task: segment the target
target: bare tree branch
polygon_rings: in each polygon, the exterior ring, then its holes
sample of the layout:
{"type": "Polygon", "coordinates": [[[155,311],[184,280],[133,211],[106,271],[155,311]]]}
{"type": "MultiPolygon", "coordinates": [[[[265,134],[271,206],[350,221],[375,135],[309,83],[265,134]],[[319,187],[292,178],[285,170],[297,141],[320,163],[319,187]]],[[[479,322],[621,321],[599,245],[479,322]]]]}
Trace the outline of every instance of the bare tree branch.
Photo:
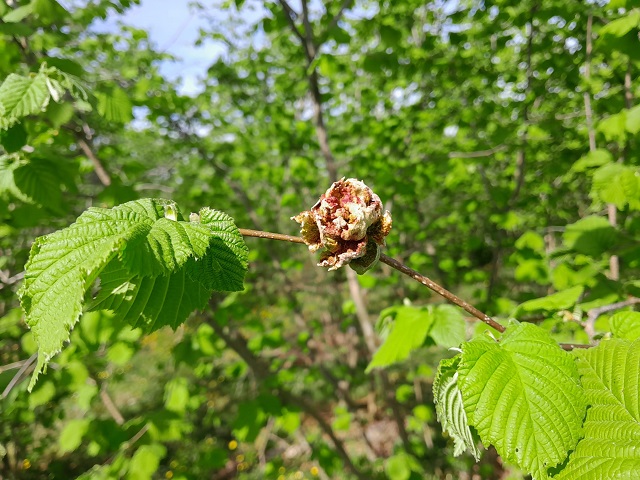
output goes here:
{"type": "MultiPolygon", "coordinates": [[[[345,448],[344,444],[336,435],[331,426],[324,418],[317,408],[306,397],[294,394],[281,386],[276,387],[280,398],[288,402],[301,408],[317,422],[321,429],[330,439],[347,468],[360,480],[365,480],[368,478],[355,466],[345,448]]],[[[246,340],[237,332],[232,332],[228,333],[213,319],[208,322],[218,336],[234,351],[245,361],[256,377],[262,381],[272,376],[270,369],[263,361],[252,352],[247,345],[246,340]]]]}
{"type": "Polygon", "coordinates": [[[87,157],[90,159],[93,164],[96,174],[101,183],[105,186],[111,185],[111,180],[110,176],[93,150],[86,140],[84,138],[78,137],[77,142],[79,146],[87,157]]]}
{"type": "Polygon", "coordinates": [[[111,398],[107,391],[107,383],[105,382],[101,385],[99,394],[102,402],[110,415],[117,424],[121,426],[125,423],[125,419],[111,398]]]}
{"type": "Polygon", "coordinates": [[[455,151],[448,154],[448,158],[478,158],[491,156],[499,152],[503,151],[507,149],[507,145],[500,145],[487,150],[476,151],[472,152],[459,152],[455,151]]]}
{"type": "MultiPolygon", "coordinates": [[[[384,254],[380,254],[380,261],[417,281],[440,295],[469,313],[474,317],[484,322],[501,333],[505,331],[505,327],[497,322],[489,316],[455,295],[427,277],[421,274],[400,262],[384,254]]],[[[265,238],[303,244],[304,240],[300,237],[278,234],[267,232],[258,232],[244,229],[240,229],[241,233],[246,236],[265,238]]],[[[593,345],[571,344],[564,343],[559,345],[566,350],[571,350],[575,348],[589,348],[593,345]]]]}
{"type": "Polygon", "coordinates": [[[304,46],[306,43],[305,37],[302,34],[296,25],[295,20],[298,16],[296,12],[290,7],[286,0],[277,0],[283,8],[285,12],[285,16],[287,20],[292,31],[301,42],[304,46]]]}
{"type": "Polygon", "coordinates": [[[339,10],[332,18],[329,24],[326,29],[320,37],[323,41],[333,28],[335,28],[343,16],[345,11],[350,8],[353,3],[353,0],[343,0],[343,1],[339,10]]]}
{"type": "Polygon", "coordinates": [[[585,331],[592,341],[596,333],[595,330],[595,322],[603,314],[640,303],[640,298],[632,297],[627,300],[595,308],[588,311],[587,320],[583,324],[585,331]]]}
{"type": "Polygon", "coordinates": [[[32,368],[31,368],[35,362],[38,354],[36,352],[28,358],[20,368],[6,387],[0,396],[0,400],[6,398],[12,390],[23,378],[27,376],[32,368]]]}

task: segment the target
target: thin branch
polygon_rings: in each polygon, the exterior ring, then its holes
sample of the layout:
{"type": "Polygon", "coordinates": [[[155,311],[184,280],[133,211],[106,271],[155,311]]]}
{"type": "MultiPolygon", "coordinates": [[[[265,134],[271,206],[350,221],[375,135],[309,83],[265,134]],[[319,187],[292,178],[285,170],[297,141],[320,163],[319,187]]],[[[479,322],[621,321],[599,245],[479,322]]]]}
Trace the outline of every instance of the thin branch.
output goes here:
{"type": "Polygon", "coordinates": [[[302,10],[302,19],[304,28],[304,32],[306,48],[309,63],[315,59],[316,55],[316,46],[314,40],[313,32],[309,13],[307,0],[301,0],[302,10]]]}
{"type": "Polygon", "coordinates": [[[249,229],[239,229],[240,233],[244,236],[270,239],[289,242],[296,243],[304,244],[305,242],[301,237],[283,234],[269,232],[249,229]]]}
{"type": "Polygon", "coordinates": [[[107,391],[106,382],[101,386],[99,395],[105,407],[110,415],[116,423],[120,426],[124,424],[125,420],[123,416],[109,395],[107,391]]]}
{"type": "Polygon", "coordinates": [[[624,80],[625,102],[625,108],[631,109],[633,105],[632,76],[632,62],[629,60],[625,74],[624,80]]]}
{"type": "MultiPolygon", "coordinates": [[[[133,446],[136,442],[140,440],[149,429],[151,424],[147,423],[130,439],[122,444],[120,448],[118,453],[124,452],[133,446]]],[[[102,465],[105,466],[110,464],[117,458],[117,453],[107,459],[102,465]]]]}
{"type": "Polygon", "coordinates": [[[25,272],[21,272],[13,276],[9,277],[2,272],[0,270],[0,290],[6,287],[7,286],[9,286],[18,282],[24,278],[25,272]]]}
{"type": "MultiPolygon", "coordinates": [[[[585,108],[585,117],[587,126],[589,143],[589,150],[592,152],[596,150],[596,143],[595,130],[593,126],[593,111],[591,103],[591,96],[587,88],[584,93],[583,96],[585,108]]],[[[585,64],[584,75],[587,82],[589,82],[591,75],[591,59],[593,44],[592,34],[593,16],[590,14],[587,19],[586,33],[585,64]]]]}
{"type": "Polygon", "coordinates": [[[491,156],[507,149],[507,145],[500,145],[487,150],[476,151],[470,152],[450,152],[448,155],[449,158],[463,158],[461,159],[470,158],[478,158],[491,156]]]}
{"type": "Polygon", "coordinates": [[[305,37],[304,37],[298,28],[295,23],[295,19],[297,18],[297,14],[288,4],[286,0],[278,0],[278,1],[285,11],[285,16],[290,27],[293,32],[304,46],[306,42],[305,37]]]}
{"type": "Polygon", "coordinates": [[[587,319],[583,324],[585,331],[591,340],[595,335],[595,323],[598,318],[605,313],[640,303],[640,298],[634,297],[618,302],[612,304],[606,305],[588,310],[587,319]]]}
{"type": "Polygon", "coordinates": [[[332,18],[329,24],[325,30],[320,37],[321,39],[325,39],[331,30],[336,26],[343,16],[345,11],[351,7],[353,0],[343,0],[342,4],[338,12],[332,18]]]}
{"type": "MultiPolygon", "coordinates": [[[[342,441],[336,435],[332,428],[317,409],[306,397],[296,395],[282,387],[276,387],[280,398],[300,407],[315,420],[323,431],[331,440],[338,454],[342,459],[346,466],[355,476],[361,480],[366,480],[366,478],[357,468],[349,456],[342,441]]],[[[239,333],[231,334],[228,333],[214,320],[207,322],[214,330],[217,335],[234,351],[240,356],[253,372],[256,377],[263,381],[272,376],[269,366],[251,351],[247,345],[246,340],[239,333]]]]}
{"type": "Polygon", "coordinates": [[[0,400],[6,398],[15,386],[28,374],[28,370],[37,359],[37,353],[35,353],[30,357],[28,358],[20,368],[6,387],[0,396],[0,400]]]}
{"type": "MultiPolygon", "coordinates": [[[[412,278],[461,308],[470,314],[474,317],[490,326],[502,334],[507,329],[489,316],[455,295],[427,277],[414,270],[400,262],[384,254],[380,254],[380,261],[385,264],[412,278]]],[[[304,244],[304,240],[300,237],[288,235],[244,229],[239,229],[241,234],[245,236],[252,237],[264,238],[289,242],[293,243],[304,244]]],[[[562,343],[559,345],[566,350],[571,350],[577,348],[589,348],[593,345],[562,343]]]]}
{"type": "Polygon", "coordinates": [[[458,306],[473,316],[495,329],[501,333],[505,331],[505,327],[497,322],[489,316],[434,282],[430,279],[398,261],[384,254],[380,254],[380,261],[388,265],[402,273],[410,277],[437,293],[452,303],[458,306]]]}
{"type": "Polygon", "coordinates": [[[297,28],[294,21],[297,16],[295,12],[288,4],[286,0],[278,0],[284,10],[290,26],[293,31],[302,43],[307,60],[307,69],[310,70],[308,76],[309,88],[312,100],[314,115],[314,121],[316,129],[316,134],[321,152],[324,158],[328,175],[331,182],[335,182],[338,178],[336,162],[329,145],[328,135],[324,120],[318,74],[316,69],[313,63],[317,52],[317,46],[314,41],[312,29],[306,0],[302,0],[302,6],[303,10],[302,19],[304,27],[304,36],[297,28]]]}
{"type": "Polygon", "coordinates": [[[105,186],[109,186],[111,184],[111,180],[110,176],[104,167],[99,159],[85,139],[81,138],[77,139],[78,144],[86,156],[90,159],[93,164],[96,174],[101,183],[105,186]]]}
{"type": "Polygon", "coordinates": [[[24,364],[31,361],[29,358],[7,364],[2,366],[0,366],[0,374],[4,373],[6,371],[17,369],[21,368],[24,364]]]}

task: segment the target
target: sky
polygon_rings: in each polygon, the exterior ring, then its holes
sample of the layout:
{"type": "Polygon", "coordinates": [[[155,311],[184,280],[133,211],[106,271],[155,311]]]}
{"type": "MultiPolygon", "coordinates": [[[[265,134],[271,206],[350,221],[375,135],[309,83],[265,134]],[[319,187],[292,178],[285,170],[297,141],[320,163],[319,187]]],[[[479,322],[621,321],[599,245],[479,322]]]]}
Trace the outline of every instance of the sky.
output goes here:
{"type": "MultiPolygon", "coordinates": [[[[95,31],[106,32],[117,31],[119,22],[147,31],[151,41],[159,51],[165,51],[175,56],[178,60],[174,62],[163,62],[160,69],[162,74],[170,80],[182,79],[180,92],[186,94],[195,94],[200,90],[198,78],[203,77],[207,69],[224,51],[223,47],[218,43],[211,41],[207,41],[200,47],[194,46],[200,28],[208,27],[207,21],[200,15],[189,7],[189,2],[185,0],[142,0],[140,4],[126,11],[124,15],[110,15],[106,20],[95,22],[92,27],[95,31]]],[[[216,12],[216,16],[224,16],[224,12],[216,12]]],[[[224,23],[224,18],[215,19],[224,23]]]]}

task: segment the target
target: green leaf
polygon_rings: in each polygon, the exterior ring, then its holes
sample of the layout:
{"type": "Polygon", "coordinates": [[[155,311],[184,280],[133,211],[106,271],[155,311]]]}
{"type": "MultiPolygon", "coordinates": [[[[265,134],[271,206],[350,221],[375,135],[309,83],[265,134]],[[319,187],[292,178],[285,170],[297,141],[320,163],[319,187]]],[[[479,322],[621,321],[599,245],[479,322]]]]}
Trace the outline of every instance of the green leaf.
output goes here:
{"type": "Polygon", "coordinates": [[[208,253],[199,261],[192,259],[189,263],[189,276],[208,288],[218,291],[241,291],[244,287],[244,276],[246,272],[248,263],[248,249],[241,234],[230,216],[222,212],[205,207],[199,211],[200,223],[209,228],[214,238],[210,242],[208,253]]]}
{"type": "Polygon", "coordinates": [[[103,270],[100,275],[101,289],[89,307],[91,311],[106,310],[114,313],[113,322],[124,321],[149,333],[167,325],[174,329],[185,321],[191,312],[204,309],[212,293],[211,289],[190,278],[185,267],[172,274],[149,277],[134,276],[115,258],[103,270]]]}
{"type": "Polygon", "coordinates": [[[640,131],[640,105],[638,105],[628,110],[626,118],[626,124],[625,124],[627,131],[635,135],[640,131]]]}
{"type": "Polygon", "coordinates": [[[620,184],[620,177],[628,168],[618,163],[611,163],[598,168],[593,175],[593,183],[592,192],[604,202],[615,204],[618,208],[623,209],[627,202],[627,199],[624,191],[620,184]]]}
{"type": "Polygon", "coordinates": [[[608,23],[608,24],[601,28],[600,33],[601,36],[605,36],[609,35],[617,37],[622,37],[634,29],[637,28],[640,23],[640,10],[633,10],[624,16],[608,23]]]}
{"type": "Polygon", "coordinates": [[[481,454],[477,446],[477,440],[474,436],[469,426],[467,415],[464,409],[462,397],[458,384],[458,374],[457,370],[460,360],[460,355],[452,358],[442,360],[439,365],[433,385],[433,392],[437,415],[442,427],[454,440],[454,455],[457,456],[469,450],[478,462],[481,454]]]}
{"type": "Polygon", "coordinates": [[[560,348],[547,332],[531,324],[509,324],[499,343],[487,337],[479,337],[462,345],[462,353],[458,370],[459,376],[458,383],[469,422],[477,431],[484,445],[493,444],[504,460],[511,462],[531,473],[535,480],[548,479],[547,470],[564,461],[569,451],[574,448],[582,434],[582,423],[587,405],[584,393],[579,382],[577,369],[571,356],[560,348]]]}
{"type": "Polygon", "coordinates": [[[61,185],[64,181],[60,177],[61,169],[49,160],[33,158],[28,161],[15,163],[12,172],[13,180],[15,187],[14,194],[22,200],[29,203],[33,203],[54,212],[58,212],[62,211],[62,196],[61,185]]]}
{"type": "Polygon", "coordinates": [[[0,87],[0,129],[6,129],[13,125],[21,118],[42,111],[48,104],[50,97],[50,92],[47,83],[47,77],[42,71],[34,76],[30,77],[25,77],[11,73],[5,80],[0,87]]]}
{"type": "Polygon", "coordinates": [[[524,313],[529,313],[542,310],[547,311],[555,311],[569,308],[576,304],[576,303],[584,291],[584,286],[577,286],[543,297],[524,302],[517,307],[514,316],[518,316],[524,313]]]}
{"type": "Polygon", "coordinates": [[[127,123],[132,120],[133,116],[132,111],[132,105],[128,95],[124,90],[118,87],[114,87],[108,92],[96,92],[96,96],[98,100],[98,113],[108,121],[119,123],[127,123]]]}
{"type": "Polygon", "coordinates": [[[626,111],[625,110],[612,115],[600,121],[597,126],[597,130],[603,134],[607,141],[614,141],[622,144],[626,138],[626,111]]]}
{"type": "Polygon", "coordinates": [[[25,147],[28,137],[27,132],[22,124],[17,124],[4,131],[0,130],[0,143],[7,153],[13,153],[19,151],[24,145],[25,147]]]}
{"type": "Polygon", "coordinates": [[[56,0],[32,0],[33,10],[43,24],[48,25],[64,19],[68,14],[65,8],[60,5],[56,0]]]}
{"type": "Polygon", "coordinates": [[[29,4],[18,7],[12,10],[3,17],[1,21],[8,23],[16,23],[21,21],[33,12],[33,4],[29,2],[29,4]]]}
{"type": "Polygon", "coordinates": [[[634,341],[640,338],[640,312],[627,311],[625,312],[619,312],[613,315],[610,319],[610,325],[611,331],[615,337],[634,341]]]}
{"type": "Polygon", "coordinates": [[[412,472],[420,473],[424,471],[415,457],[404,452],[400,452],[388,458],[385,463],[385,473],[390,480],[407,480],[411,478],[412,472]]]}
{"type": "Polygon", "coordinates": [[[556,478],[560,480],[582,479],[586,480],[635,479],[640,471],[640,404],[640,339],[633,342],[621,339],[602,340],[597,347],[576,352],[578,368],[590,407],[587,411],[586,419],[584,423],[584,438],[579,442],[568,463],[556,478]]]}
{"type": "Polygon", "coordinates": [[[98,303],[137,324],[139,317],[146,321],[142,325],[149,331],[166,324],[174,327],[187,316],[191,309],[200,307],[212,284],[223,290],[239,290],[246,271],[247,251],[240,233],[226,215],[206,209],[202,213],[203,223],[168,220],[165,216],[167,207],[176,208],[173,202],[160,199],[146,199],[126,203],[111,209],[91,208],[82,214],[70,227],[35,240],[26,267],[25,280],[19,292],[27,323],[32,330],[39,348],[38,362],[30,385],[32,389],[39,374],[69,338],[69,332],[81,315],[85,293],[106,267],[104,282],[107,293],[114,294],[107,305],[105,297],[98,297],[98,303]],[[220,269],[213,274],[214,281],[204,274],[204,260],[209,265],[216,261],[220,269]],[[196,274],[188,279],[186,266],[188,259],[196,274]]]}
{"type": "Polygon", "coordinates": [[[423,345],[434,320],[434,317],[429,309],[405,306],[397,308],[393,328],[384,342],[374,355],[365,372],[370,372],[373,368],[384,367],[406,359],[412,351],[423,345]]]}
{"type": "Polygon", "coordinates": [[[444,304],[433,307],[433,323],[428,333],[429,337],[439,346],[450,348],[459,346],[465,340],[466,326],[463,314],[460,309],[451,305],[444,304]]]}
{"type": "Polygon", "coordinates": [[[163,445],[156,444],[144,445],[139,448],[132,457],[129,465],[127,479],[136,480],[151,480],[154,474],[157,470],[160,464],[160,460],[166,455],[166,449],[163,445]]]}
{"type": "Polygon", "coordinates": [[[563,235],[564,242],[567,247],[577,252],[594,257],[598,257],[612,248],[617,243],[617,233],[614,227],[610,225],[607,219],[597,216],[589,216],[567,226],[563,235]]]}
{"type": "Polygon", "coordinates": [[[170,380],[165,386],[165,405],[166,409],[180,414],[184,414],[190,397],[189,392],[187,379],[183,377],[178,377],[170,380]]]}
{"type": "Polygon", "coordinates": [[[60,434],[58,442],[59,449],[62,454],[74,451],[80,446],[83,437],[88,430],[90,423],[90,419],[71,419],[65,426],[60,434]]]}
{"type": "Polygon", "coordinates": [[[588,153],[576,162],[575,162],[571,168],[571,171],[580,172],[586,171],[590,168],[603,166],[609,163],[613,162],[613,157],[609,151],[602,149],[597,149],[588,153]]]}

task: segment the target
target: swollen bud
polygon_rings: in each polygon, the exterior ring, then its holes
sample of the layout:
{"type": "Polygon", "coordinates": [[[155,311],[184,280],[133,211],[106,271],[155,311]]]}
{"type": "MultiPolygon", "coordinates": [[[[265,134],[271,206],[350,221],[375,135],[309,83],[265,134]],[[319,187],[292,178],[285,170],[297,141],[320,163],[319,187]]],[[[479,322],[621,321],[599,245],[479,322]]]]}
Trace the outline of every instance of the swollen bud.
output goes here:
{"type": "Polygon", "coordinates": [[[388,211],[383,212],[382,204],[379,197],[360,180],[343,178],[333,184],[309,211],[305,211],[292,218],[301,225],[301,235],[311,252],[322,251],[319,265],[335,270],[349,263],[357,273],[362,274],[375,265],[380,255],[380,246],[385,246],[385,238],[389,233],[392,224],[391,217],[388,211]]]}

